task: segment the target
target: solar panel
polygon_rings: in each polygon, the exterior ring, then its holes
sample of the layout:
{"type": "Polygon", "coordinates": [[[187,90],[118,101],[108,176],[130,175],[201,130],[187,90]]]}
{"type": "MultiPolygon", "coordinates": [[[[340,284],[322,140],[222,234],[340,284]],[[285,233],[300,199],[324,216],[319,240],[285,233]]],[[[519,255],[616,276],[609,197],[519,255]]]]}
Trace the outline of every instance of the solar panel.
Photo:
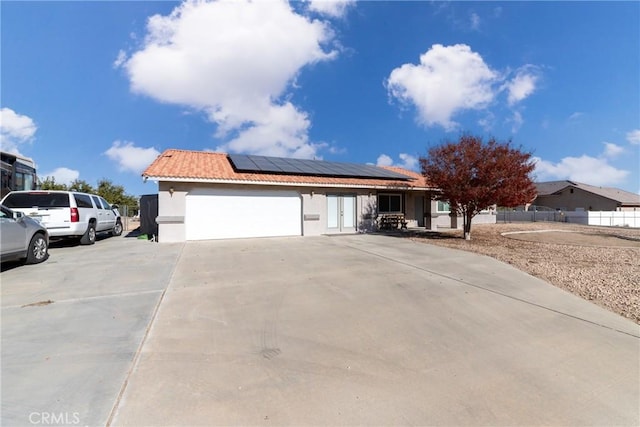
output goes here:
{"type": "Polygon", "coordinates": [[[234,158],[232,162],[233,162],[233,166],[238,170],[254,170],[256,169],[256,165],[251,160],[248,156],[239,156],[235,158],[234,158]]]}
{"type": "Polygon", "coordinates": [[[229,154],[228,157],[235,170],[239,172],[263,172],[285,174],[342,177],[375,178],[380,178],[400,180],[407,180],[412,179],[405,175],[376,166],[339,162],[332,162],[316,160],[285,158],[236,154],[229,154]]]}

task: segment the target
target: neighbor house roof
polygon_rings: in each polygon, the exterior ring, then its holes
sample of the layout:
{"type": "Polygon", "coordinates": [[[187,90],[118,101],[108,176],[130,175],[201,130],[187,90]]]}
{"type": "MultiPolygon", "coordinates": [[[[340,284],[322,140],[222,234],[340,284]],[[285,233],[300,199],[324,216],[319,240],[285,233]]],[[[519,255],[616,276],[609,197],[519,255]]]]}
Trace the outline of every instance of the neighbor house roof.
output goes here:
{"type": "Polygon", "coordinates": [[[408,177],[408,181],[386,178],[364,178],[285,174],[258,172],[239,172],[234,169],[226,153],[194,151],[170,149],[159,155],[156,159],[142,174],[144,178],[162,181],[207,182],[216,183],[233,183],[282,185],[317,186],[327,186],[373,188],[392,188],[425,189],[430,188],[424,176],[416,172],[397,167],[382,167],[385,169],[400,173],[408,177]]]}
{"type": "Polygon", "coordinates": [[[640,206],[640,194],[631,193],[620,189],[609,187],[599,187],[573,181],[565,180],[559,181],[540,182],[535,184],[539,196],[553,195],[569,187],[577,188],[618,202],[624,206],[640,206]]]}

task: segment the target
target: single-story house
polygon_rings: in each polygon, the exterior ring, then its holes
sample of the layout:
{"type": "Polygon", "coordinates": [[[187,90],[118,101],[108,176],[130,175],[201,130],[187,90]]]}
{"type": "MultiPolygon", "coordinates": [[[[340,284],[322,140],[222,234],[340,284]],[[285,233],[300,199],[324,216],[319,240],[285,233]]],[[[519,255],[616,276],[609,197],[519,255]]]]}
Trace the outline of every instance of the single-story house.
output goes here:
{"type": "Polygon", "coordinates": [[[536,206],[547,207],[558,210],[567,211],[640,211],[640,194],[631,193],[620,189],[607,187],[599,187],[568,180],[535,183],[538,195],[532,204],[536,206]]]}
{"type": "MultiPolygon", "coordinates": [[[[459,218],[450,216],[447,203],[435,200],[438,193],[421,174],[401,168],[322,161],[169,149],[160,155],[142,174],[144,179],[158,181],[158,240],[162,242],[232,238],[315,235],[373,231],[379,228],[381,219],[402,219],[392,225],[433,229],[439,226],[458,228],[462,223],[459,218]]],[[[478,215],[476,222],[495,222],[495,215],[478,215]]]]}

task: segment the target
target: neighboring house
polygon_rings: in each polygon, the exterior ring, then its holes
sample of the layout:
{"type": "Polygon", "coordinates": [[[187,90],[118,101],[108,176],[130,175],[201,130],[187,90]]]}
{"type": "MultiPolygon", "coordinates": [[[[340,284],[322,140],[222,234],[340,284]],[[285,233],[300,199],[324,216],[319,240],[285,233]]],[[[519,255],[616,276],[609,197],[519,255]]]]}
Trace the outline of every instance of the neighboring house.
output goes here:
{"type": "Polygon", "coordinates": [[[536,183],[536,187],[538,195],[532,204],[538,206],[542,206],[564,211],[640,211],[640,195],[614,188],[604,187],[599,187],[572,181],[564,180],[566,181],[555,181],[536,183]]]}
{"type": "Polygon", "coordinates": [[[171,149],[161,154],[143,173],[143,178],[157,181],[159,185],[158,204],[158,239],[163,242],[229,238],[314,235],[371,231],[376,229],[379,216],[402,214],[409,226],[433,228],[440,226],[456,225],[456,218],[450,218],[446,207],[432,199],[436,192],[421,174],[401,168],[258,156],[228,155],[223,153],[190,151],[171,149]]]}

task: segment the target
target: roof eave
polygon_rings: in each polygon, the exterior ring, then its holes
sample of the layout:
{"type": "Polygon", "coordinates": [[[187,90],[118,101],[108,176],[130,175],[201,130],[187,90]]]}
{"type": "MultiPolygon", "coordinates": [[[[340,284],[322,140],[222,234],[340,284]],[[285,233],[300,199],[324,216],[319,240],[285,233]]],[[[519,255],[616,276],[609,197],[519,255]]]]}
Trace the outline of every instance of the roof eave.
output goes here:
{"type": "Polygon", "coordinates": [[[291,182],[269,181],[235,180],[222,179],[200,178],[174,177],[169,177],[146,175],[142,175],[145,180],[172,182],[207,183],[212,184],[232,184],[249,185],[272,186],[307,187],[321,187],[344,188],[379,189],[389,189],[415,191],[424,191],[437,190],[433,187],[425,187],[397,185],[382,185],[354,184],[318,183],[299,182],[297,183],[291,182]]]}

